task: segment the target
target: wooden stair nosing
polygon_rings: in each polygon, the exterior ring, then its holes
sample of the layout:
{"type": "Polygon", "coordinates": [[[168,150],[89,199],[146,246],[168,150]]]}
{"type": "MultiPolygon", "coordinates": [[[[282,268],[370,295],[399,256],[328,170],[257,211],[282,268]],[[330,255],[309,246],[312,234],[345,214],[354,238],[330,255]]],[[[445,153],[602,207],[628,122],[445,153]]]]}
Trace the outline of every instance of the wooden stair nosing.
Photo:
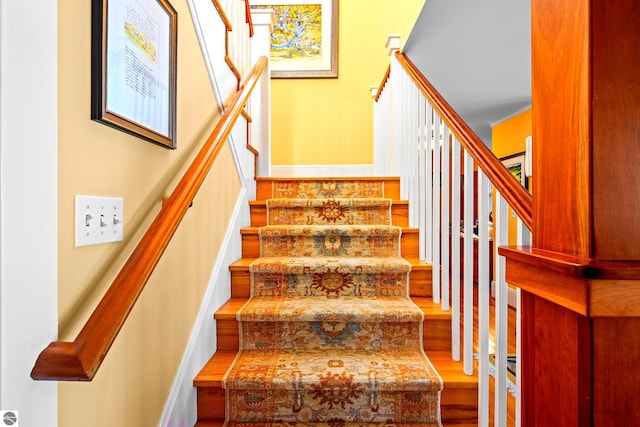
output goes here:
{"type": "MultiPolygon", "coordinates": [[[[410,295],[413,297],[432,297],[432,285],[431,264],[416,257],[405,258],[412,266],[409,276],[410,295]]],[[[249,267],[257,258],[252,257],[250,258],[242,258],[230,264],[229,268],[231,276],[231,289],[232,297],[248,297],[250,294],[250,276],[249,267]]]]}
{"type": "Polygon", "coordinates": [[[400,198],[400,177],[351,177],[347,178],[343,177],[320,177],[298,178],[270,177],[256,177],[256,200],[262,200],[273,197],[273,182],[300,181],[380,181],[384,183],[384,192],[383,197],[398,199],[400,198]]]}
{"type": "MultiPolygon", "coordinates": [[[[426,354],[442,378],[446,388],[471,389],[477,389],[477,373],[474,368],[474,374],[470,376],[463,373],[463,362],[452,361],[450,355],[443,351],[427,351],[426,354]]],[[[224,375],[235,358],[238,350],[218,350],[210,359],[194,379],[193,385],[197,387],[222,387],[222,380],[224,375]]]]}
{"type": "MultiPolygon", "coordinates": [[[[430,298],[411,298],[414,302],[422,311],[424,315],[423,328],[423,345],[426,351],[431,351],[435,350],[442,351],[450,351],[452,335],[451,328],[451,311],[442,311],[439,305],[434,303],[430,298]]],[[[239,327],[237,319],[237,313],[249,298],[247,296],[242,298],[232,298],[225,303],[214,315],[216,322],[216,328],[218,348],[224,350],[236,350],[239,346],[239,327]]]]}
{"type": "MultiPolygon", "coordinates": [[[[471,377],[463,373],[462,362],[454,362],[446,352],[436,351],[427,351],[427,355],[444,382],[444,389],[441,395],[441,415],[443,424],[452,423],[458,424],[463,423],[472,424],[477,418],[477,391],[478,383],[476,371],[471,377]]],[[[210,359],[193,381],[193,385],[198,388],[198,394],[199,422],[209,421],[214,422],[224,420],[225,397],[222,387],[222,379],[237,354],[236,350],[222,351],[218,350],[210,359]],[[214,414],[208,413],[209,418],[201,417],[201,405],[214,414]]]]}
{"type": "MultiPolygon", "coordinates": [[[[258,235],[259,229],[262,227],[258,226],[247,226],[249,227],[244,227],[240,229],[241,235],[258,235]]],[[[415,234],[419,234],[419,229],[416,227],[400,226],[396,226],[402,228],[402,235],[407,234],[411,235],[415,234]]],[[[415,255],[414,258],[418,258],[415,255]]]]}
{"type": "MultiPolygon", "coordinates": [[[[408,201],[404,200],[392,200],[391,213],[392,225],[403,226],[408,226],[408,201]]],[[[251,226],[258,227],[266,225],[266,200],[253,200],[249,202],[250,206],[250,210],[251,226]]]]}
{"type": "MultiPolygon", "coordinates": [[[[440,319],[451,320],[451,311],[443,311],[438,304],[433,302],[430,298],[411,298],[416,305],[422,310],[425,316],[425,320],[432,319],[440,319]]],[[[239,309],[247,302],[249,298],[231,298],[217,310],[213,317],[217,320],[236,320],[236,315],[239,309]]]]}
{"type": "MultiPolygon", "coordinates": [[[[231,263],[229,266],[230,271],[248,271],[249,265],[255,261],[258,257],[243,257],[231,263]]],[[[427,262],[428,261],[421,260],[417,257],[402,257],[412,265],[412,271],[432,271],[432,264],[427,262]]]]}
{"type": "MultiPolygon", "coordinates": [[[[194,427],[223,427],[225,423],[224,420],[219,420],[215,421],[198,421],[194,427]]],[[[443,427],[450,427],[448,426],[457,427],[478,427],[477,421],[476,423],[471,423],[447,422],[443,423],[443,427]]]]}
{"type": "Polygon", "coordinates": [[[254,178],[256,182],[274,182],[281,181],[279,182],[296,181],[371,181],[400,182],[400,176],[366,176],[344,177],[323,177],[317,176],[319,177],[256,177],[254,178]]]}
{"type": "MultiPolygon", "coordinates": [[[[415,258],[419,257],[419,229],[414,227],[402,227],[402,232],[400,241],[401,249],[401,255],[406,258],[415,258]]],[[[260,227],[253,227],[245,227],[240,230],[242,242],[242,256],[245,258],[257,257],[260,255],[258,231],[260,227]]]]}

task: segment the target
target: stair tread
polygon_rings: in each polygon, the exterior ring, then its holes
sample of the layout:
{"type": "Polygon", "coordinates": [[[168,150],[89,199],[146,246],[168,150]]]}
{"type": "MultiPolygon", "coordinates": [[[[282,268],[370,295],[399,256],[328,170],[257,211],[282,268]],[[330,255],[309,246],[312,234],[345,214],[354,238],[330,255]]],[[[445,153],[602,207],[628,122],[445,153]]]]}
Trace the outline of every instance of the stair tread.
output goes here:
{"type": "MultiPolygon", "coordinates": [[[[442,378],[444,383],[445,390],[458,389],[473,389],[477,388],[477,375],[467,376],[463,371],[463,363],[452,361],[446,351],[428,351],[426,353],[429,359],[442,378]]],[[[193,382],[194,386],[199,387],[222,387],[222,379],[232,362],[236,358],[237,351],[233,350],[218,350],[211,358],[195,378],[193,382]]]]}
{"type": "MultiPolygon", "coordinates": [[[[249,202],[250,206],[266,206],[266,200],[250,200],[249,202]]],[[[393,205],[407,205],[409,204],[409,200],[395,199],[391,199],[392,206],[393,205]]],[[[346,200],[350,198],[345,198],[339,197],[335,199],[344,200],[346,200]]],[[[355,198],[358,199],[366,199],[364,198],[355,198]]],[[[323,200],[321,199],[313,199],[316,200],[323,200]]],[[[305,199],[300,199],[303,200],[307,200],[305,199]]],[[[296,199],[291,199],[294,200],[296,199]]]]}
{"type": "Polygon", "coordinates": [[[322,177],[255,177],[256,181],[321,181],[400,181],[400,176],[377,176],[333,177],[322,177]]]}
{"type": "MultiPolygon", "coordinates": [[[[434,319],[451,319],[451,311],[442,311],[439,305],[433,302],[431,298],[413,297],[412,301],[422,310],[425,315],[425,320],[434,319]]],[[[236,320],[236,316],[239,309],[247,302],[249,298],[231,298],[217,310],[214,316],[215,320],[236,320]]]]}
{"type": "MultiPolygon", "coordinates": [[[[408,227],[400,225],[369,224],[341,224],[337,225],[329,224],[314,225],[317,229],[328,228],[347,228],[352,227],[376,229],[377,228],[401,229],[403,234],[409,234],[418,233],[419,229],[416,227],[408,227]]],[[[301,229],[307,228],[307,225],[265,225],[257,226],[249,225],[251,226],[244,227],[240,229],[240,234],[252,235],[260,233],[260,229],[276,229],[280,228],[301,229]]]]}
{"type": "MultiPolygon", "coordinates": [[[[198,421],[194,427],[221,427],[225,425],[224,421],[198,421]]],[[[471,423],[467,424],[451,423],[444,422],[442,426],[446,427],[450,426],[455,427],[477,427],[478,423],[472,424],[471,423]]],[[[362,424],[357,424],[360,426],[362,424]]]]}
{"type": "MultiPolygon", "coordinates": [[[[282,226],[248,226],[240,229],[240,233],[244,235],[257,235],[260,229],[266,227],[284,227],[282,226]]],[[[397,226],[384,226],[387,227],[394,227],[401,228],[403,234],[418,233],[419,229],[415,227],[397,226]]],[[[342,225],[345,227],[373,227],[370,225],[342,225]]],[[[299,227],[305,227],[303,226],[296,226],[299,227]]],[[[296,227],[294,226],[288,226],[291,227],[296,227]]]]}
{"type": "Polygon", "coordinates": [[[397,323],[414,322],[420,321],[421,317],[420,312],[412,302],[405,297],[372,297],[346,296],[338,298],[328,298],[324,296],[317,296],[313,297],[295,297],[291,298],[269,297],[252,298],[247,304],[240,315],[240,319],[244,322],[270,322],[313,323],[329,313],[337,315],[348,312],[350,322],[361,324],[397,323]]]}
{"type": "Polygon", "coordinates": [[[421,269],[422,270],[427,270],[425,269],[431,270],[432,266],[432,264],[424,260],[422,260],[416,257],[403,257],[412,265],[412,269],[415,270],[421,269]]]}
{"type": "MultiPolygon", "coordinates": [[[[230,264],[229,269],[232,271],[241,271],[248,270],[250,264],[254,262],[258,257],[244,257],[237,260],[230,264]]],[[[416,257],[401,257],[411,264],[413,270],[429,270],[432,268],[432,264],[420,259],[416,257]]]]}

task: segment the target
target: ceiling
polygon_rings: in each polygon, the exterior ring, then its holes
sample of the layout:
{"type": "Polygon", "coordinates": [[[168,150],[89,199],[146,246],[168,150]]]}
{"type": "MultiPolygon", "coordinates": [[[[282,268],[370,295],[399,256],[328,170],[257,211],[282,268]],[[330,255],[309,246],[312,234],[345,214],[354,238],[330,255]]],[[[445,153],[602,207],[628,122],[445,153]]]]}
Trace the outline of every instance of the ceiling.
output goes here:
{"type": "Polygon", "coordinates": [[[402,50],[486,144],[491,145],[491,124],[531,105],[531,27],[530,0],[427,0],[407,41],[402,50]]]}

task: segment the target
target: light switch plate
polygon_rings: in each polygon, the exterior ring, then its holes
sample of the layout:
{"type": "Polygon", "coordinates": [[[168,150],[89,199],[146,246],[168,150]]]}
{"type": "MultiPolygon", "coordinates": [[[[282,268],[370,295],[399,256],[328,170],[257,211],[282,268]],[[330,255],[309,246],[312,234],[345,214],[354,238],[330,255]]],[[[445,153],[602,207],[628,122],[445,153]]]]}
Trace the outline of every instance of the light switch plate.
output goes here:
{"type": "Polygon", "coordinates": [[[75,242],[76,246],[84,246],[105,243],[123,241],[123,198],[76,195],[75,236],[75,242]]]}

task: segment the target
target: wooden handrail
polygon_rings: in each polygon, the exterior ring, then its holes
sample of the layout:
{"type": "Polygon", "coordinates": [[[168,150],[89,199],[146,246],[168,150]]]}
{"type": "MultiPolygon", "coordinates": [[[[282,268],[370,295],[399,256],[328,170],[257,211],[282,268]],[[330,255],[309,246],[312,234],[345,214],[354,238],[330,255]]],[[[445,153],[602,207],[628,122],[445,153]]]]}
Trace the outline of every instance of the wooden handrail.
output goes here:
{"type": "Polygon", "coordinates": [[[462,144],[489,179],[528,228],[533,232],[533,222],[532,218],[533,202],[531,194],[522,186],[518,183],[500,161],[469,126],[455,111],[406,55],[400,52],[395,52],[396,58],[425,96],[429,98],[441,117],[445,120],[449,127],[457,136],[462,144]]]}
{"type": "Polygon", "coordinates": [[[248,24],[249,28],[249,37],[253,37],[254,33],[254,29],[252,20],[251,11],[249,0],[245,0],[245,7],[246,23],[248,24]]]}
{"type": "Polygon", "coordinates": [[[223,6],[220,4],[219,0],[212,0],[212,2],[221,19],[225,25],[227,31],[231,31],[233,30],[232,25],[224,10],[223,6]]]}
{"type": "Polygon", "coordinates": [[[73,342],[53,342],[41,352],[31,373],[31,378],[39,380],[60,380],[89,381],[93,378],[170,241],[216,158],[230,134],[249,97],[261,75],[266,69],[267,57],[260,57],[249,74],[245,82],[233,98],[209,137],[175,188],[103,297],[73,342]]]}

